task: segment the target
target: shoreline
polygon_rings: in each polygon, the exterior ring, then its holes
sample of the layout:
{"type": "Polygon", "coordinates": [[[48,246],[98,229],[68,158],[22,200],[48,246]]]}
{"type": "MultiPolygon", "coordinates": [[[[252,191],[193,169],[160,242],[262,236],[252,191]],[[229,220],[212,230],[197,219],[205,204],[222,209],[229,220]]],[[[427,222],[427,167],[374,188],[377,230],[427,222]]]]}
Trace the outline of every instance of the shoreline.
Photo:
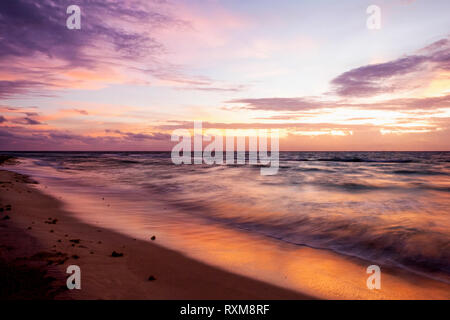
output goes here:
{"type": "MultiPolygon", "coordinates": [[[[449,299],[449,284],[404,269],[382,264],[382,290],[369,290],[366,284],[367,276],[366,267],[377,262],[339,254],[334,252],[280,242],[274,242],[263,236],[242,233],[237,230],[207,224],[206,229],[186,221],[174,230],[172,226],[161,228],[158,218],[147,224],[132,214],[136,209],[133,204],[120,197],[113,201],[114,197],[97,190],[87,190],[64,186],[69,180],[62,179],[60,183],[52,183],[46,176],[53,177],[52,173],[20,168],[27,162],[12,161],[6,164],[19,164],[2,168],[7,169],[3,174],[0,167],[0,190],[4,191],[9,183],[21,185],[22,189],[14,190],[18,201],[29,209],[36,210],[36,204],[46,210],[50,207],[50,213],[40,213],[40,225],[57,227],[64,221],[64,234],[56,229],[47,228],[26,244],[20,241],[20,247],[33,246],[46,240],[46,244],[32,254],[22,254],[21,261],[34,262],[38,257],[44,267],[32,272],[56,268],[50,277],[60,279],[59,283],[67,293],[65,282],[68,276],[65,271],[69,264],[79,265],[82,269],[82,283],[86,277],[85,268],[93,277],[89,280],[104,299],[319,299],[398,300],[449,299]],[[155,284],[161,279],[155,274],[147,272],[154,270],[156,265],[169,281],[159,287],[155,284]],[[191,288],[205,281],[216,288],[203,288],[198,292],[191,288]],[[61,233],[61,242],[47,241],[56,232],[61,233]],[[163,292],[146,292],[149,282],[163,292]],[[128,292],[107,293],[111,286],[128,292]],[[110,257],[113,251],[124,253],[124,257],[110,257]],[[52,217],[53,211],[59,212],[65,220],[52,217]],[[97,284],[101,277],[115,280],[97,284]],[[222,274],[234,275],[231,286],[227,277],[222,274]],[[207,280],[202,273],[203,267],[207,267],[207,280]],[[176,273],[176,284],[172,283],[172,273],[176,273]],[[30,177],[38,179],[39,184],[32,185],[33,181],[30,177]],[[98,251],[105,249],[107,242],[110,247],[99,255],[98,251]],[[132,285],[115,277],[127,278],[132,285]],[[183,259],[168,257],[168,252],[183,259]],[[239,288],[243,282],[235,278],[244,279],[244,289],[239,288]],[[148,281],[150,276],[156,277],[156,281],[148,281]],[[111,270],[117,266],[121,267],[119,271],[111,270]],[[155,241],[149,240],[153,235],[157,237],[155,241]],[[34,192],[38,193],[35,198],[30,197],[34,192]],[[109,202],[101,201],[103,195],[109,202]],[[248,279],[252,282],[248,291],[248,279]],[[216,273],[209,273],[210,269],[216,270],[216,273]],[[2,175],[10,175],[3,180],[2,175]],[[80,262],[87,263],[84,268],[80,262]],[[127,263],[118,263],[125,259],[127,263]],[[27,196],[20,196],[26,192],[27,196]]],[[[35,221],[31,215],[17,231],[4,239],[0,233],[0,263],[5,240],[14,242],[17,234],[29,236],[36,228],[28,229],[26,224],[35,221]]],[[[158,217],[167,209],[155,202],[145,208],[146,214],[158,217]]],[[[56,299],[97,299],[97,297],[78,292],[74,298],[69,295],[58,294],[56,299]]],[[[0,193],[0,208],[6,205],[1,199],[4,193],[0,193]]],[[[0,231],[4,222],[0,212],[0,231]]],[[[55,284],[51,292],[60,288],[55,284]]],[[[12,226],[12,219],[7,221],[12,226]]],[[[87,288],[82,284],[82,291],[87,288]]]]}
{"type": "Polygon", "coordinates": [[[314,299],[311,296],[239,275],[208,265],[158,245],[156,238],[155,243],[132,238],[110,230],[83,223],[63,210],[60,201],[34,188],[29,184],[34,182],[28,177],[2,168],[0,172],[0,203],[2,208],[11,205],[11,209],[0,213],[0,270],[6,269],[10,278],[4,277],[13,290],[27,278],[30,288],[19,288],[19,296],[15,295],[12,299],[32,298],[45,299],[206,299],[212,300],[221,299],[233,300],[246,299],[314,299]],[[81,266],[81,290],[67,290],[66,285],[66,268],[71,264],[81,266]],[[119,257],[111,256],[114,251],[124,255],[119,257]]]}

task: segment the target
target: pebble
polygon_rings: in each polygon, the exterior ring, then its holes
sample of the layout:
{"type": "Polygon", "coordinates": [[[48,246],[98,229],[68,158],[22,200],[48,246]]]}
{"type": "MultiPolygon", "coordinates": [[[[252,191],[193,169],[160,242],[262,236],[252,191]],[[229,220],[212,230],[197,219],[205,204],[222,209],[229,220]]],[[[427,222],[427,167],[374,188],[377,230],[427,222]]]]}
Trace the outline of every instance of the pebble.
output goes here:
{"type": "Polygon", "coordinates": [[[115,251],[113,251],[111,255],[113,257],[122,257],[123,255],[123,253],[119,253],[115,251]]]}

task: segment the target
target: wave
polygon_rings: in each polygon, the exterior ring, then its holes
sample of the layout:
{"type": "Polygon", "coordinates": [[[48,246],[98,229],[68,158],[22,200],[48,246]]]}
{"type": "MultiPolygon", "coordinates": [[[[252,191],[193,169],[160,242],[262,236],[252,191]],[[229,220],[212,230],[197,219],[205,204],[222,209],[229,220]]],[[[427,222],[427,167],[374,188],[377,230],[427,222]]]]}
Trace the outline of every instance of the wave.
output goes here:
{"type": "Polygon", "coordinates": [[[309,159],[308,161],[332,162],[358,162],[379,163],[411,163],[414,161],[410,159],[378,159],[380,160],[370,159],[360,158],[354,157],[356,158],[327,158],[309,159]]]}
{"type": "Polygon", "coordinates": [[[259,176],[259,166],[227,165],[222,166],[192,165],[175,166],[171,161],[169,153],[61,153],[43,154],[31,157],[35,164],[52,167],[51,174],[57,177],[68,177],[59,173],[65,170],[76,179],[96,185],[100,181],[112,189],[116,184],[127,185],[121,196],[126,197],[127,192],[144,201],[150,198],[159,199],[185,215],[196,215],[206,220],[264,235],[287,242],[335,251],[340,253],[422,270],[450,273],[450,233],[437,225],[448,220],[448,195],[443,192],[450,192],[450,182],[447,178],[450,167],[444,162],[450,159],[450,153],[383,153],[353,152],[344,153],[288,152],[280,153],[280,169],[278,175],[267,177],[259,176]],[[404,213],[406,218],[402,222],[398,222],[404,213]]]}
{"type": "Polygon", "coordinates": [[[315,162],[313,161],[322,162],[347,162],[352,163],[350,162],[361,163],[409,163],[420,162],[419,160],[405,159],[376,159],[356,158],[358,157],[350,158],[340,158],[336,157],[338,158],[311,158],[291,159],[287,159],[291,161],[304,162],[315,162]]]}
{"type": "Polygon", "coordinates": [[[211,217],[211,208],[205,204],[185,205],[184,209],[192,209],[197,213],[203,208],[209,213],[206,218],[227,225],[257,233],[297,245],[303,245],[315,248],[331,250],[343,254],[395,266],[404,267],[422,272],[441,273],[450,275],[450,235],[441,232],[428,230],[418,227],[409,227],[401,225],[384,225],[382,221],[370,216],[362,217],[357,220],[337,216],[321,217],[314,217],[303,215],[273,215],[269,217],[265,215],[260,216],[229,216],[216,210],[211,217]]]}
{"type": "Polygon", "coordinates": [[[373,190],[390,189],[396,189],[392,186],[378,186],[370,184],[364,183],[349,182],[337,183],[327,183],[329,182],[323,183],[317,182],[316,184],[322,186],[320,187],[329,188],[333,188],[340,189],[346,191],[352,192],[359,191],[369,191],[373,190]]]}
{"type": "Polygon", "coordinates": [[[428,170],[395,170],[390,172],[394,174],[405,175],[448,175],[448,173],[444,172],[428,170]]]}

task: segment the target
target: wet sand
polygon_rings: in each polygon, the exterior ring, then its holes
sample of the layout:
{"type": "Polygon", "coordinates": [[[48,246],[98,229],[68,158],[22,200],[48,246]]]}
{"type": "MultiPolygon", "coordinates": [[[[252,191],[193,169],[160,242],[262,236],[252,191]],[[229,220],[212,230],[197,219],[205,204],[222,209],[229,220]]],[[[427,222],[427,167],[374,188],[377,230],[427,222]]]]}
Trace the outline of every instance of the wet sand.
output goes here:
{"type": "Polygon", "coordinates": [[[32,179],[20,174],[0,169],[0,220],[0,277],[0,299],[177,299],[312,299],[310,296],[238,275],[210,266],[158,245],[158,239],[147,241],[134,239],[118,233],[81,222],[63,210],[60,201],[34,188],[32,179]],[[66,270],[69,265],[78,265],[81,269],[81,290],[67,290],[66,285],[66,270]],[[118,258],[111,255],[114,251],[119,254],[118,258]]]}

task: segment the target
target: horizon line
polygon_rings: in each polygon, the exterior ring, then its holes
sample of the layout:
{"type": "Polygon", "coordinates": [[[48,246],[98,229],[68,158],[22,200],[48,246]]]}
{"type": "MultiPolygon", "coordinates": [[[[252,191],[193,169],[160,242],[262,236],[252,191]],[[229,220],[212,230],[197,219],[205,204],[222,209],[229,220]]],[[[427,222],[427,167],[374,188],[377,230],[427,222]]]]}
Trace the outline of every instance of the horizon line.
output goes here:
{"type": "MultiPolygon", "coordinates": [[[[140,150],[0,150],[0,153],[5,152],[18,152],[27,153],[38,152],[95,152],[99,153],[104,152],[114,152],[119,153],[124,152],[122,153],[129,152],[139,153],[148,152],[171,152],[171,150],[146,150],[148,151],[140,150]]],[[[450,150],[279,150],[279,152],[450,152],[450,150]]],[[[223,150],[224,154],[227,150],[223,150]]],[[[249,152],[247,149],[245,152],[249,152]]],[[[190,152],[195,152],[194,150],[190,152]]],[[[238,152],[237,150],[233,152],[238,152]]],[[[270,150],[267,151],[270,152],[270,150]]]]}

